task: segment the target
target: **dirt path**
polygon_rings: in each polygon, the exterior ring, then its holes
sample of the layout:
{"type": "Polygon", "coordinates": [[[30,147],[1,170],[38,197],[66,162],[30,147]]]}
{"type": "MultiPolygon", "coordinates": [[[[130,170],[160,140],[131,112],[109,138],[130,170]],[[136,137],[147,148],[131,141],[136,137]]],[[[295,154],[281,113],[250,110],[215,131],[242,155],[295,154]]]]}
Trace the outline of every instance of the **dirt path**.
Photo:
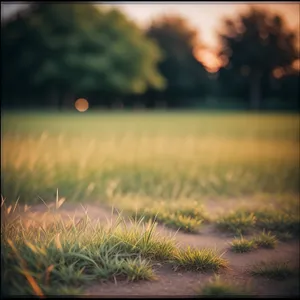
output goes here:
{"type": "MultiPolygon", "coordinates": [[[[280,242],[275,249],[260,249],[249,253],[241,254],[232,253],[229,249],[229,243],[233,237],[216,231],[213,225],[207,225],[201,229],[200,234],[187,234],[179,232],[175,235],[175,240],[183,247],[190,246],[198,248],[216,248],[222,252],[225,252],[223,257],[229,260],[230,269],[221,272],[221,276],[224,280],[237,283],[243,286],[249,286],[253,293],[260,296],[288,296],[299,295],[299,284],[297,278],[291,278],[281,282],[273,280],[253,278],[246,273],[248,266],[261,261],[268,261],[272,260],[281,261],[290,261],[290,265],[299,267],[299,241],[291,241],[286,243],[280,242]]],[[[155,266],[155,271],[158,279],[154,281],[141,281],[133,283],[122,282],[118,282],[117,285],[113,282],[101,283],[95,283],[85,288],[85,295],[91,295],[100,297],[129,296],[179,296],[186,297],[195,295],[196,291],[212,277],[212,273],[184,272],[175,272],[168,266],[155,266]]],[[[107,209],[95,204],[85,205],[89,217],[93,220],[98,220],[105,224],[109,220],[116,220],[117,216],[107,209]]],[[[60,208],[56,214],[60,215],[63,219],[68,219],[68,215],[73,216],[77,219],[84,217],[85,213],[83,209],[80,205],[66,203],[60,208]]],[[[53,220],[53,215],[49,214],[43,214],[47,211],[45,206],[42,204],[33,207],[22,216],[25,218],[42,219],[46,222],[53,220]]],[[[174,235],[175,232],[163,226],[158,226],[157,229],[160,234],[165,235],[174,235]]],[[[216,204],[212,203],[205,208],[213,210],[210,212],[220,211],[220,202],[216,208],[216,204]]],[[[227,205],[224,209],[228,209],[227,205]]]]}

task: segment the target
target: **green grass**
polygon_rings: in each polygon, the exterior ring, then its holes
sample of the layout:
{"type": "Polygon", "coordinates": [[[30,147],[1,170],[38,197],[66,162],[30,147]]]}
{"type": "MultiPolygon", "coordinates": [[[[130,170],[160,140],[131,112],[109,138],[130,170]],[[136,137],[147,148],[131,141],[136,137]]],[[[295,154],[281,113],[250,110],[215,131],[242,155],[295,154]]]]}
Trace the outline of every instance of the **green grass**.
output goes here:
{"type": "Polygon", "coordinates": [[[27,225],[19,219],[1,224],[3,250],[2,255],[4,271],[3,280],[9,294],[24,294],[31,295],[52,294],[56,289],[60,290],[66,287],[80,288],[82,284],[99,279],[107,280],[127,278],[128,280],[155,279],[150,260],[154,258],[153,252],[163,253],[165,258],[171,255],[170,248],[174,251],[175,247],[171,240],[160,239],[154,232],[154,223],[143,228],[137,223],[133,223],[131,229],[124,228],[124,220],[119,219],[115,225],[108,229],[99,224],[92,224],[87,217],[76,224],[74,220],[68,224],[59,219],[50,224],[43,226],[32,223],[27,225]]]}
{"type": "MultiPolygon", "coordinates": [[[[262,209],[247,210],[243,209],[238,209],[235,211],[220,217],[217,221],[216,224],[219,229],[222,230],[238,234],[250,233],[256,230],[270,231],[277,234],[281,234],[285,235],[289,233],[295,237],[299,236],[299,230],[300,226],[299,215],[297,210],[291,211],[284,211],[277,209],[266,210],[262,209]]],[[[262,236],[261,238],[266,240],[267,236],[262,236]]]]}
{"type": "Polygon", "coordinates": [[[269,232],[264,231],[259,234],[255,236],[250,239],[245,239],[242,235],[240,238],[236,238],[230,243],[232,251],[238,253],[244,253],[249,252],[258,248],[265,248],[274,249],[277,244],[277,238],[269,232]]]}
{"type": "Polygon", "coordinates": [[[267,232],[267,234],[264,230],[263,232],[253,238],[254,243],[256,244],[258,248],[270,248],[272,249],[276,247],[278,241],[277,240],[276,236],[272,235],[271,232],[267,232]]]}
{"type": "Polygon", "coordinates": [[[204,271],[211,270],[216,271],[223,268],[227,268],[228,264],[227,260],[223,259],[221,255],[216,251],[212,249],[197,249],[189,247],[186,249],[177,251],[174,258],[173,263],[175,269],[182,269],[189,270],[204,271]]]}
{"type": "Polygon", "coordinates": [[[259,248],[265,248],[274,249],[277,244],[277,238],[269,232],[264,231],[250,239],[245,239],[242,235],[240,238],[236,238],[230,243],[231,249],[233,252],[240,253],[244,253],[252,251],[259,248]]]}
{"type": "MultiPolygon", "coordinates": [[[[292,198],[294,202],[298,200],[299,190],[299,121],[299,115],[288,114],[200,113],[185,112],[171,113],[103,113],[99,112],[75,113],[15,113],[3,112],[2,117],[2,150],[1,179],[3,196],[12,201],[19,199],[20,203],[34,204],[40,202],[39,197],[51,202],[55,197],[55,192],[58,187],[61,195],[71,202],[97,201],[108,204],[113,202],[117,204],[121,210],[130,207],[129,213],[134,216],[133,200],[140,203],[139,215],[145,216],[145,220],[156,217],[157,221],[173,228],[188,232],[198,232],[208,219],[199,208],[203,199],[255,198],[264,195],[268,202],[274,203],[275,199],[292,198]],[[173,202],[178,203],[173,207],[168,206],[173,202]],[[123,204],[119,203],[118,199],[124,199],[123,204]],[[158,203],[165,201],[164,207],[158,203]]],[[[283,217],[276,218],[265,215],[261,222],[256,222],[256,226],[269,231],[278,230],[293,234],[299,228],[297,218],[283,217]]],[[[235,233],[245,233],[253,227],[254,219],[259,217],[246,214],[232,216],[220,222],[220,226],[235,233]]],[[[288,205],[283,200],[279,209],[288,205]]]]}
{"type": "Polygon", "coordinates": [[[299,273],[298,271],[289,266],[288,262],[282,262],[273,261],[269,262],[261,262],[252,266],[249,272],[252,276],[256,276],[265,277],[271,279],[280,280],[284,280],[289,278],[299,273]]]}
{"type": "MultiPolygon", "coordinates": [[[[11,293],[33,295],[39,292],[34,283],[38,284],[43,294],[78,293],[82,284],[95,280],[118,280],[122,278],[133,280],[155,278],[151,263],[156,260],[172,264],[175,269],[216,270],[228,264],[215,250],[178,249],[172,240],[156,237],[153,219],[170,227],[188,232],[201,232],[201,226],[213,220],[202,205],[204,199],[217,199],[221,205],[227,199],[246,199],[268,205],[274,205],[274,210],[240,211],[221,216],[217,221],[217,226],[224,230],[240,234],[261,230],[284,237],[299,237],[299,218],[296,214],[299,210],[299,114],[206,113],[184,112],[162,113],[104,113],[98,112],[76,113],[14,113],[2,112],[1,125],[2,132],[1,191],[6,200],[7,210],[13,211],[15,202],[30,204],[40,203],[40,197],[48,203],[55,200],[57,188],[68,203],[94,201],[107,205],[111,204],[137,218],[129,227],[123,222],[109,229],[83,221],[77,225],[73,222],[67,225],[59,221],[46,228],[30,226],[16,220],[10,226],[1,224],[3,251],[0,255],[6,267],[2,275],[6,286],[11,293]]],[[[260,240],[272,244],[269,236],[260,240]]]]}
{"type": "Polygon", "coordinates": [[[266,211],[259,211],[255,213],[257,218],[257,226],[258,228],[275,232],[280,233],[290,232],[291,233],[299,236],[300,230],[299,215],[298,211],[290,212],[292,211],[279,213],[278,212],[273,210],[269,211],[265,210],[266,211]]]}
{"type": "Polygon", "coordinates": [[[243,234],[248,233],[252,230],[254,229],[256,222],[256,218],[254,214],[241,211],[238,210],[229,214],[218,219],[216,223],[217,227],[222,230],[231,232],[239,234],[243,234]]]}
{"type": "Polygon", "coordinates": [[[11,200],[19,198],[22,203],[35,203],[39,201],[37,195],[49,201],[53,199],[54,192],[58,187],[61,194],[70,202],[75,201],[80,202],[87,199],[106,201],[117,195],[125,196],[130,195],[146,196],[152,199],[178,200],[188,198],[197,200],[206,197],[242,197],[263,194],[281,196],[289,194],[296,198],[299,192],[299,146],[299,115],[293,115],[226,113],[196,113],[192,112],[172,113],[67,113],[14,113],[2,112],[2,194],[11,200]]]}
{"type": "MultiPolygon", "coordinates": [[[[20,218],[16,212],[19,207],[17,202],[13,207],[7,205],[2,198],[1,211],[2,215],[1,230],[1,241],[2,283],[5,288],[3,292],[9,295],[55,295],[73,292],[79,294],[83,291],[82,286],[92,281],[111,280],[117,281],[125,279],[130,281],[143,280],[152,280],[156,278],[153,268],[155,262],[170,264],[176,269],[181,268],[205,271],[221,269],[227,266],[227,261],[221,258],[216,251],[209,249],[198,250],[194,249],[182,249],[178,247],[173,238],[160,236],[156,231],[156,223],[150,222],[145,224],[142,219],[125,219],[120,214],[115,222],[107,226],[98,222],[94,223],[87,216],[76,223],[74,218],[66,221],[59,217],[53,215],[50,223],[42,223],[38,220],[31,220],[20,218]]],[[[58,210],[60,204],[57,200],[56,205],[58,210]]]]}
{"type": "Polygon", "coordinates": [[[241,298],[253,297],[249,291],[240,287],[235,284],[230,283],[223,281],[225,280],[220,279],[220,276],[214,276],[211,280],[202,287],[197,293],[201,299],[201,297],[218,298],[238,298],[243,297],[241,298]]]}
{"type": "Polygon", "coordinates": [[[199,231],[203,223],[209,223],[209,218],[207,213],[202,206],[195,201],[192,201],[188,199],[182,199],[175,201],[171,202],[162,201],[158,201],[154,204],[151,204],[149,200],[144,198],[141,200],[139,197],[139,205],[136,205],[135,210],[132,206],[131,202],[126,199],[117,199],[115,202],[115,206],[118,202],[118,206],[123,208],[128,215],[142,217],[146,220],[154,220],[159,223],[167,226],[174,229],[178,229],[184,232],[191,233],[195,233],[199,231]]]}
{"type": "Polygon", "coordinates": [[[252,240],[244,239],[242,236],[241,238],[237,238],[233,240],[230,244],[231,245],[231,249],[233,252],[240,253],[244,253],[249,252],[257,248],[257,247],[256,243],[252,240]]]}
{"type": "Polygon", "coordinates": [[[294,238],[292,234],[288,232],[285,232],[277,234],[277,237],[279,240],[284,242],[292,240],[294,238]]]}

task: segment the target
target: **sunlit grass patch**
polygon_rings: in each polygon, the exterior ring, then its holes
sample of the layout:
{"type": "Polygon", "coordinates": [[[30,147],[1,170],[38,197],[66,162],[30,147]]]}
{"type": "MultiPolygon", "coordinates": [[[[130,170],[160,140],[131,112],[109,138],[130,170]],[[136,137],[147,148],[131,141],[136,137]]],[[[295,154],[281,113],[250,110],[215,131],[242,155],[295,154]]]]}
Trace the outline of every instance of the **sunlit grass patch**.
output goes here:
{"type": "Polygon", "coordinates": [[[241,238],[237,238],[235,239],[230,243],[232,251],[238,253],[244,253],[249,252],[257,248],[257,247],[256,243],[252,240],[244,239],[243,235],[241,238]]]}
{"type": "Polygon", "coordinates": [[[158,234],[155,229],[157,224],[150,221],[145,225],[143,222],[143,217],[138,220],[131,220],[131,226],[127,226],[124,222],[123,226],[116,229],[112,234],[112,238],[114,242],[118,243],[118,247],[123,249],[124,251],[132,253],[137,253],[145,257],[162,261],[166,261],[172,258],[173,254],[176,249],[176,244],[173,238],[169,237],[163,237],[158,234]]]}
{"type": "MultiPolygon", "coordinates": [[[[76,223],[72,220],[66,222],[59,218],[53,219],[52,223],[42,224],[37,220],[26,221],[19,218],[6,219],[6,221],[1,223],[1,237],[2,247],[1,258],[3,265],[2,279],[8,295],[22,294],[29,295],[55,295],[58,290],[62,293],[80,289],[82,285],[97,279],[108,280],[116,280],[124,278],[131,280],[151,280],[155,278],[152,266],[153,260],[169,261],[173,256],[176,249],[174,240],[157,236],[154,223],[142,224],[141,220],[137,221],[132,220],[131,224],[127,225],[125,220],[120,215],[115,223],[108,227],[98,223],[93,223],[87,216],[76,223]]],[[[11,213],[11,208],[7,209],[3,203],[1,208],[4,214],[11,213]]]]}
{"type": "Polygon", "coordinates": [[[269,232],[264,231],[251,238],[245,239],[241,234],[241,238],[236,238],[230,243],[232,251],[238,253],[246,253],[258,248],[274,248],[277,244],[277,238],[269,232]]]}
{"type": "Polygon", "coordinates": [[[64,240],[56,240],[56,245],[52,244],[45,246],[33,246],[33,244],[16,245],[9,241],[9,246],[6,246],[7,251],[4,255],[4,264],[5,274],[3,279],[6,285],[9,290],[9,294],[27,294],[32,295],[43,294],[57,288],[65,286],[79,288],[81,285],[97,279],[104,279],[111,280],[114,278],[126,278],[129,280],[150,280],[155,278],[150,261],[143,259],[136,253],[126,253],[119,251],[114,251],[113,246],[106,245],[96,250],[77,243],[68,236],[68,240],[72,242],[67,247],[64,240]]]}
{"type": "Polygon", "coordinates": [[[226,268],[228,266],[228,262],[216,251],[212,249],[197,249],[189,247],[186,249],[181,249],[176,252],[174,258],[172,262],[175,269],[181,269],[201,271],[216,271],[222,268],[226,268]]]}
{"type": "Polygon", "coordinates": [[[299,193],[299,158],[299,115],[286,115],[230,113],[164,113],[109,113],[108,115],[97,112],[81,116],[65,113],[44,113],[38,112],[14,113],[4,112],[2,116],[2,156],[1,167],[2,193],[9,199],[16,199],[19,195],[21,203],[38,202],[35,195],[51,200],[53,190],[58,186],[62,194],[71,202],[96,199],[107,200],[107,184],[112,181],[118,181],[118,185],[114,192],[124,195],[136,195],[173,200],[210,198],[215,196],[228,197],[254,196],[262,193],[280,197],[285,193],[296,199],[299,193]]]}
{"type": "Polygon", "coordinates": [[[266,277],[270,279],[283,280],[293,276],[297,274],[299,272],[289,266],[288,262],[283,262],[271,261],[269,262],[261,262],[252,266],[249,271],[249,273],[253,276],[257,276],[266,277]]]}
{"type": "Polygon", "coordinates": [[[195,201],[191,202],[184,203],[176,201],[168,203],[167,201],[158,201],[150,206],[150,204],[146,202],[142,207],[135,211],[131,208],[127,207],[126,211],[129,215],[136,216],[144,219],[145,221],[150,220],[154,220],[159,223],[167,226],[174,229],[178,229],[184,232],[193,233],[198,232],[202,224],[209,222],[209,218],[204,208],[195,201]]]}
{"type": "MultiPolygon", "coordinates": [[[[57,291],[63,292],[79,291],[83,285],[95,280],[117,280],[126,279],[130,281],[137,280],[151,280],[156,278],[152,267],[154,262],[158,261],[170,264],[176,269],[181,268],[189,270],[208,271],[227,267],[227,261],[220,256],[217,252],[211,249],[179,249],[173,237],[162,237],[156,231],[156,223],[149,221],[145,223],[143,219],[126,219],[119,215],[117,220],[106,226],[98,222],[92,222],[87,215],[76,223],[74,218],[65,222],[61,217],[53,216],[50,223],[18,218],[5,218],[5,222],[1,222],[1,240],[3,247],[1,255],[4,271],[2,275],[8,294],[43,295],[56,295],[57,291]]],[[[4,200],[1,207],[4,215],[8,216],[17,207],[6,207],[4,200]]],[[[59,200],[55,204],[59,209],[59,200]]]]}
{"type": "Polygon", "coordinates": [[[269,211],[266,210],[262,211],[258,211],[254,213],[257,219],[256,227],[258,228],[274,232],[281,233],[289,232],[296,236],[300,234],[300,225],[299,214],[296,212],[293,213],[289,212],[280,212],[273,210],[269,211]]]}
{"type": "Polygon", "coordinates": [[[202,222],[202,220],[197,220],[191,217],[177,214],[163,213],[162,213],[157,215],[157,220],[168,227],[175,229],[178,229],[185,232],[192,233],[199,231],[200,226],[202,222]]]}
{"type": "Polygon", "coordinates": [[[254,214],[252,213],[248,213],[242,210],[238,210],[236,211],[231,213],[227,215],[220,217],[216,222],[217,227],[222,230],[227,231],[238,234],[243,234],[248,233],[252,230],[254,229],[256,222],[256,218],[254,214]]]}
{"type": "Polygon", "coordinates": [[[201,221],[205,223],[209,223],[210,221],[210,217],[208,213],[205,209],[203,205],[196,201],[194,201],[187,199],[178,199],[177,201],[173,201],[169,203],[164,202],[165,206],[169,207],[170,211],[176,215],[181,215],[181,216],[193,218],[193,219],[201,221]]]}
{"type": "Polygon", "coordinates": [[[130,259],[123,263],[123,265],[122,272],[127,279],[131,281],[140,280],[151,280],[156,279],[156,275],[155,277],[152,267],[152,266],[148,260],[143,260],[139,258],[135,258],[137,259],[130,259]]]}
{"type": "Polygon", "coordinates": [[[267,232],[267,234],[264,230],[263,232],[253,238],[253,242],[258,246],[256,247],[263,248],[275,248],[275,245],[276,247],[278,241],[277,240],[276,236],[271,234],[271,232],[267,232]]]}
{"type": "Polygon", "coordinates": [[[216,222],[216,224],[219,229],[239,234],[250,233],[255,230],[259,230],[268,231],[272,233],[279,234],[291,233],[294,236],[298,236],[300,223],[299,222],[299,216],[290,212],[284,212],[278,211],[274,209],[268,211],[266,210],[260,210],[256,209],[252,210],[239,209],[219,218],[216,222]]]}
{"type": "Polygon", "coordinates": [[[225,282],[224,280],[220,279],[220,276],[216,275],[207,283],[200,289],[197,290],[197,294],[200,298],[204,297],[215,298],[238,298],[242,297],[244,298],[249,297],[249,298],[254,296],[248,291],[248,290],[236,285],[236,284],[225,282]]]}

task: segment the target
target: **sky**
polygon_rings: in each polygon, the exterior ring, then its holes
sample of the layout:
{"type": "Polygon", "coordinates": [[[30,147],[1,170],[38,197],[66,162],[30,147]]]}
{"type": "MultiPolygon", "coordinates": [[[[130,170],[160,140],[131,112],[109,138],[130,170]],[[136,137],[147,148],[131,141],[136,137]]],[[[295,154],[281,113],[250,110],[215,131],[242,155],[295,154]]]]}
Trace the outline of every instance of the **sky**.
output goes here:
{"type": "Polygon", "coordinates": [[[1,0],[1,21],[4,19],[9,17],[16,12],[25,8],[29,5],[25,3],[8,3],[10,2],[4,3],[1,0]]]}
{"type": "Polygon", "coordinates": [[[199,37],[204,44],[208,47],[208,50],[204,51],[198,53],[198,57],[210,71],[215,71],[219,66],[220,62],[217,58],[215,53],[217,49],[218,43],[217,32],[220,28],[223,17],[233,17],[239,12],[247,8],[250,3],[273,12],[283,15],[288,27],[297,31],[299,37],[300,25],[300,2],[268,2],[263,3],[259,2],[188,2],[145,2],[142,3],[130,2],[124,3],[116,2],[112,5],[117,7],[123,11],[128,17],[143,27],[147,26],[153,19],[165,14],[175,14],[184,17],[193,27],[198,29],[199,37]]]}

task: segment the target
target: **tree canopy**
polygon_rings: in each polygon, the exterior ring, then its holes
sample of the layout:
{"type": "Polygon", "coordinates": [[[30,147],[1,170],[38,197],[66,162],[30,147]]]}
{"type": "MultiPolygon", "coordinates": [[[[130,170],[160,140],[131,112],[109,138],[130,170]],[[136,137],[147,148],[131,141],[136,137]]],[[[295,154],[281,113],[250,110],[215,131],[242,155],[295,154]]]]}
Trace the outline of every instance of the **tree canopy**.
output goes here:
{"type": "Polygon", "coordinates": [[[262,81],[264,76],[272,77],[272,72],[277,68],[281,68],[283,72],[287,73],[291,70],[292,64],[299,56],[296,46],[296,36],[292,31],[288,29],[283,19],[279,16],[271,13],[251,6],[248,11],[232,19],[226,19],[223,23],[222,30],[219,35],[221,43],[220,57],[228,61],[228,68],[233,70],[237,76],[243,76],[248,77],[250,98],[253,108],[259,108],[261,100],[262,81]]]}
{"type": "Polygon", "coordinates": [[[157,45],[145,37],[143,33],[134,23],[130,21],[118,10],[103,11],[90,4],[49,4],[35,5],[32,12],[25,17],[19,18],[9,23],[2,28],[1,41],[2,69],[7,93],[14,90],[14,86],[23,86],[23,90],[29,87],[36,90],[40,89],[57,92],[55,94],[64,97],[69,93],[83,95],[88,92],[112,92],[116,94],[143,93],[149,88],[160,89],[164,87],[164,79],[157,70],[157,64],[161,58],[161,53],[157,45]]]}
{"type": "Polygon", "coordinates": [[[166,94],[171,94],[172,99],[169,101],[176,101],[176,95],[191,93],[195,93],[199,96],[205,95],[206,91],[207,73],[202,64],[195,58],[194,53],[195,49],[200,43],[197,31],[190,26],[187,21],[177,16],[163,16],[152,22],[146,33],[148,37],[156,41],[163,52],[163,59],[159,64],[159,69],[161,73],[167,80],[167,87],[166,94]]]}
{"type": "Polygon", "coordinates": [[[46,3],[40,4],[36,2],[18,16],[3,23],[1,30],[1,63],[2,105],[13,107],[36,106],[71,107],[77,98],[87,98],[90,106],[129,107],[156,107],[161,105],[171,107],[190,107],[201,106],[203,101],[214,105],[218,103],[222,106],[236,102],[238,107],[263,108],[268,101],[278,99],[293,106],[299,94],[299,72],[292,68],[292,64],[299,56],[299,50],[296,46],[296,35],[286,25],[283,19],[277,15],[257,8],[252,8],[223,22],[219,33],[220,43],[220,58],[224,61],[224,65],[217,73],[209,74],[200,61],[198,50],[202,46],[199,32],[185,19],[172,15],[158,17],[144,31],[118,10],[84,3],[46,3]],[[260,101],[267,98],[266,102],[260,101]]]}

